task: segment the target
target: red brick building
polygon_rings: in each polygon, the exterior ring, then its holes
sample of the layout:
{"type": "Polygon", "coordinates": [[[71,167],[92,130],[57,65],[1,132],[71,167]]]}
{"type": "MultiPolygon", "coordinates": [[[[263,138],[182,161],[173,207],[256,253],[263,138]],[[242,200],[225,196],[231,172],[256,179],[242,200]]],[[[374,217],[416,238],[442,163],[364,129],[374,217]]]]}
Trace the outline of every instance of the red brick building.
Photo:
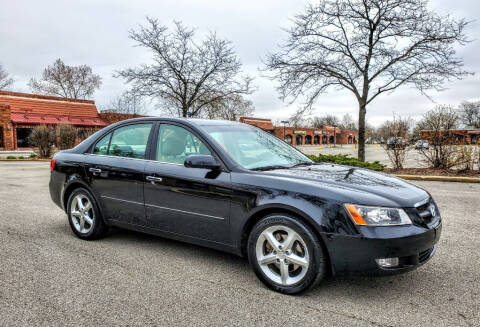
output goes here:
{"type": "Polygon", "coordinates": [[[13,92],[0,91],[0,150],[13,150],[32,147],[29,141],[29,135],[34,127],[40,125],[47,125],[54,128],[59,124],[66,124],[73,125],[79,129],[79,139],[82,135],[109,125],[100,118],[94,101],[88,100],[81,100],[13,92]]]}
{"type": "Polygon", "coordinates": [[[444,139],[451,144],[463,145],[470,144],[480,144],[480,129],[470,129],[472,130],[465,129],[462,130],[452,130],[444,131],[422,130],[421,133],[421,138],[427,140],[431,141],[434,139],[444,139]],[[436,133],[441,133],[437,136],[436,133]]]}
{"type": "Polygon", "coordinates": [[[346,144],[356,144],[358,141],[358,131],[348,131],[342,130],[338,127],[334,128],[333,126],[324,126],[320,129],[316,128],[298,128],[278,126],[274,126],[270,119],[246,117],[241,117],[240,122],[253,125],[271,133],[281,139],[283,139],[288,143],[295,145],[315,145],[346,144]]]}

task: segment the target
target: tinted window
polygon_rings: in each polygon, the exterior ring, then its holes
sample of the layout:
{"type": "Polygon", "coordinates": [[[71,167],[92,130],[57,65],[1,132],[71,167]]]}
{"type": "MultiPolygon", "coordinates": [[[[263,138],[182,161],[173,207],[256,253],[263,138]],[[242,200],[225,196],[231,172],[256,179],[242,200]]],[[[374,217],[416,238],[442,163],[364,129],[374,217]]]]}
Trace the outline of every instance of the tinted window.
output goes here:
{"type": "Polygon", "coordinates": [[[103,155],[107,155],[108,153],[108,147],[111,135],[111,133],[109,133],[97,142],[94,148],[94,149],[93,153],[96,154],[103,155]]]}
{"type": "Polygon", "coordinates": [[[115,156],[144,159],[149,135],[153,124],[137,124],[135,125],[130,125],[116,129],[113,133],[108,153],[110,155],[115,156]]]}
{"type": "Polygon", "coordinates": [[[193,134],[184,128],[173,125],[162,124],[157,145],[157,160],[162,162],[182,164],[187,156],[194,154],[210,155],[211,153],[204,143],[201,141],[193,134]]]}

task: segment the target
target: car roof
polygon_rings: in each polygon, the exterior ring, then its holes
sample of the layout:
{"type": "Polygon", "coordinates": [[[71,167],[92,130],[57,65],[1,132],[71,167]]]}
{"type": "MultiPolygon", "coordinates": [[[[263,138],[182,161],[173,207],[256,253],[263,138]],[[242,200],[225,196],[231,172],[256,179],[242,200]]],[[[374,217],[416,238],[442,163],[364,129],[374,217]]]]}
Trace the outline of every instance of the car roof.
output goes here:
{"type": "Polygon", "coordinates": [[[245,124],[236,121],[222,120],[209,119],[187,118],[178,118],[156,117],[144,117],[140,118],[135,118],[123,121],[122,123],[126,122],[143,121],[153,121],[151,120],[159,121],[163,121],[178,122],[185,123],[190,125],[203,126],[245,126],[245,124]]]}

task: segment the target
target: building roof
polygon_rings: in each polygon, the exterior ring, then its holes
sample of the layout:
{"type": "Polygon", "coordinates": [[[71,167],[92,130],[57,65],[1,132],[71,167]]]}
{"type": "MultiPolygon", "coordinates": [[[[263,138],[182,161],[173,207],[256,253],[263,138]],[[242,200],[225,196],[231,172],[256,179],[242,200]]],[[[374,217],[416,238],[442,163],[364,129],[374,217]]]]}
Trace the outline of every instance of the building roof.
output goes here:
{"type": "Polygon", "coordinates": [[[0,104],[5,104],[10,106],[11,112],[11,119],[13,123],[47,124],[67,124],[85,126],[106,126],[107,124],[100,118],[94,101],[73,99],[13,92],[0,91],[0,104]]]}
{"type": "Polygon", "coordinates": [[[271,119],[258,118],[252,117],[240,117],[240,122],[247,124],[249,124],[255,126],[264,130],[274,130],[274,127],[272,122],[271,119]]]}

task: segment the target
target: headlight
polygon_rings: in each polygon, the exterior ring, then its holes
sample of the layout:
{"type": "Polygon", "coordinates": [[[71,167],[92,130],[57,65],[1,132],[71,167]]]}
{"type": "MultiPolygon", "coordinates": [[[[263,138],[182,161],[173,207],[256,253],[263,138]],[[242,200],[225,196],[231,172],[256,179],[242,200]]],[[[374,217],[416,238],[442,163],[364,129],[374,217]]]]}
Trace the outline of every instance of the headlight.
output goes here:
{"type": "Polygon", "coordinates": [[[355,205],[353,204],[345,204],[345,207],[349,213],[352,219],[357,225],[376,226],[403,225],[408,225],[412,223],[409,217],[403,209],[395,208],[375,207],[355,205]]]}

